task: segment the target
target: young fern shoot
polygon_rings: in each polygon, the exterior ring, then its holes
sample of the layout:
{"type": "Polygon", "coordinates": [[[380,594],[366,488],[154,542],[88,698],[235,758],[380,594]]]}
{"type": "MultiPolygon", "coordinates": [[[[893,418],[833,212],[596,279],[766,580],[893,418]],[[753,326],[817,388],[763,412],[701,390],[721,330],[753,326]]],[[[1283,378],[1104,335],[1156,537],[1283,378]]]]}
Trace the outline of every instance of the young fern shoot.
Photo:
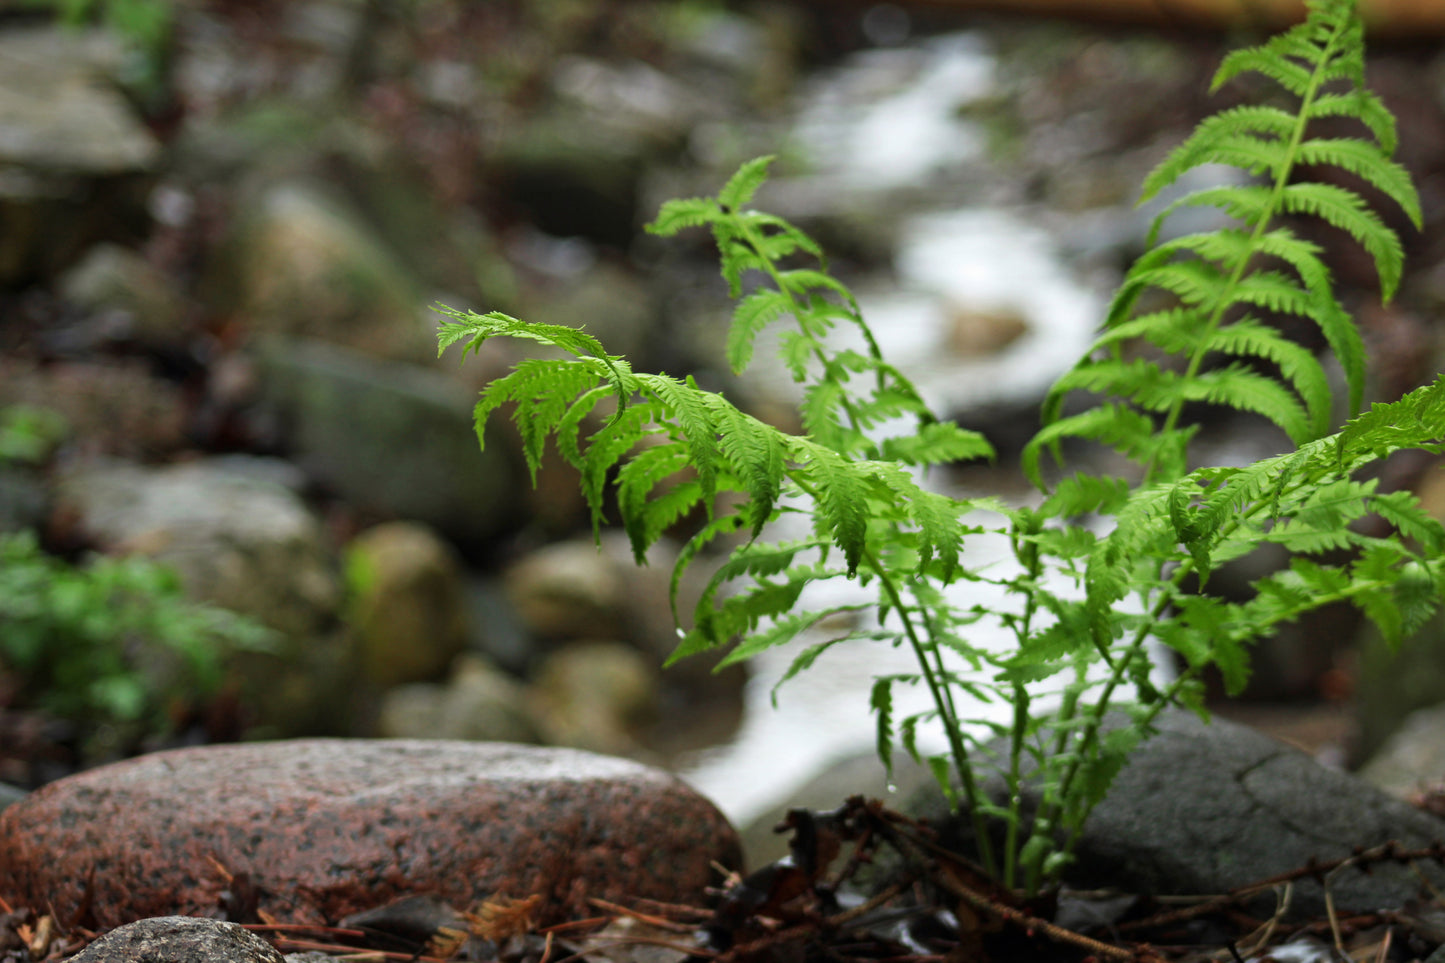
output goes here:
{"type": "Polygon", "coordinates": [[[1349,232],[1374,256],[1387,297],[1398,285],[1403,257],[1399,238],[1354,190],[1297,180],[1301,167],[1331,163],[1372,184],[1419,224],[1419,204],[1406,172],[1392,161],[1394,120],[1363,83],[1363,31],[1351,0],[1314,0],[1304,25],[1224,60],[1214,86],[1250,70],[1279,83],[1297,107],[1238,106],[1207,119],[1144,183],[1146,200],[1201,163],[1228,163],[1264,178],[1262,184],[1200,190],[1171,204],[1154,225],[1185,204],[1220,207],[1239,225],[1155,244],[1127,274],[1092,349],[1047,395],[1043,427],[1023,453],[1023,470],[1045,493],[1038,508],[1010,508],[992,499],[958,500],[921,486],[926,467],[993,455],[984,439],[932,414],[907,376],[886,362],[849,289],[828,274],[819,246],[784,219],[749,208],[771,159],[746,163],[715,197],[668,201],[649,229],[663,236],[702,226],[712,231],[735,308],[725,350],[735,372],[748,367],[760,332],[779,324],[778,356],[802,390],[800,435],[772,428],[686,378],[636,372],[581,329],[441,308],[440,347],[465,342],[464,355],[495,335],[535,340],[566,355],[525,361],[486,388],[476,408],[478,439],[490,413],[509,405],[534,475],[549,437],[578,474],[597,529],[609,484],[638,561],[685,515],[700,509],[705,520],[681,550],[673,576],[673,609],[682,572],[705,557],[716,564],[672,659],[725,648],[724,666],[796,640],[802,643],[785,681],[840,643],[884,643],[909,649],[918,671],[878,677],[870,694],[885,762],[897,743],[918,758],[920,726],[938,724],[949,748],[928,761],[948,796],[972,823],[981,862],[1003,885],[1037,893],[1065,871],[1084,822],[1157,714],[1169,704],[1201,709],[1199,673],[1213,665],[1234,692],[1248,679],[1248,644],[1317,605],[1349,600],[1396,639],[1426,619],[1445,585],[1440,559],[1445,530],[1406,493],[1382,493],[1354,473],[1400,449],[1445,450],[1445,380],[1363,414],[1331,436],[1332,394],[1321,361],[1270,324],[1264,315],[1292,314],[1318,325],[1346,373],[1351,411],[1363,398],[1364,356],[1359,332],[1335,296],[1319,250],[1282,219],[1310,215],[1349,232]],[[1187,405],[1202,402],[1264,415],[1285,430],[1296,450],[1241,468],[1190,468],[1187,405]],[[1252,599],[1234,603],[1200,593],[1214,569],[1270,543],[1297,553],[1288,570],[1257,580],[1252,599]],[[1106,444],[1139,466],[1135,480],[1079,472],[1046,484],[1042,457],[1075,437],[1106,444]],[[1005,538],[1017,564],[1011,571],[969,566],[966,541],[986,531],[978,517],[1003,518],[988,537],[1005,538]],[[1185,667],[1161,692],[1151,679],[1150,641],[1175,649],[1185,667]],[[1311,138],[1311,120],[1355,117],[1371,139],[1311,138]],[[920,683],[932,696],[929,710],[896,720],[893,689],[920,683]],[[806,588],[833,579],[858,583],[846,601],[811,609],[806,588]],[[947,589],[960,579],[1002,589],[1007,604],[961,600],[947,589]],[[770,524],[787,512],[812,518],[804,536],[772,541],[770,524]],[[983,622],[1010,633],[1014,645],[1001,653],[970,638],[983,622]],[[1009,724],[987,723],[970,708],[988,700],[1012,707],[1009,724]],[[1083,413],[1063,416],[1063,400],[1075,390],[1104,396],[1083,413]],[[864,351],[838,347],[831,333],[841,325],[861,333],[864,351]],[[1390,535],[1367,534],[1354,522],[1371,513],[1395,526],[1390,535]],[[1035,815],[1024,814],[1025,783],[1037,786],[1035,815]],[[714,543],[735,532],[747,537],[723,554],[714,543]],[[1128,712],[1127,725],[1106,724],[1111,708],[1128,712]]]}

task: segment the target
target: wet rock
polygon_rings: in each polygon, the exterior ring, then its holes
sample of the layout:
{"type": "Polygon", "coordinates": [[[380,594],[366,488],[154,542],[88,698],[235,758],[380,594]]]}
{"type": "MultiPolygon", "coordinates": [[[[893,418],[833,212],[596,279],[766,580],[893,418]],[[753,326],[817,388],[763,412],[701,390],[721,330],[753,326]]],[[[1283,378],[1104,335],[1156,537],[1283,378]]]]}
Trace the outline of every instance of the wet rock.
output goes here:
{"type": "Polygon", "coordinates": [[[10,283],[57,270],[74,260],[90,242],[143,225],[145,188],[141,176],[159,159],[160,147],[107,77],[119,69],[124,53],[115,39],[100,31],[79,32],[48,26],[28,29],[8,28],[0,39],[0,181],[0,281],[10,283]]]}
{"type": "Polygon", "coordinates": [[[71,519],[75,528],[109,552],[146,554],[175,568],[190,595],[258,619],[279,631],[295,636],[313,635],[335,619],[342,597],[335,564],[319,523],[298,496],[286,488],[234,472],[205,460],[158,469],[109,460],[79,464],[62,474],[59,485],[60,512],[71,519]]]}
{"type": "Polygon", "coordinates": [[[112,363],[66,362],[42,367],[25,361],[0,358],[0,406],[19,403],[51,409],[64,419],[72,446],[84,453],[136,457],[155,457],[176,451],[186,443],[187,408],[180,386],[153,376],[144,363],[124,361],[112,363]]]}
{"type": "Polygon", "coordinates": [[[80,262],[66,272],[59,280],[59,289],[67,300],[92,312],[114,312],[131,336],[142,344],[158,347],[172,346],[178,343],[184,321],[185,303],[168,278],[134,250],[106,242],[92,248],[80,262]]]}
{"type": "MultiPolygon", "coordinates": [[[[1188,712],[1178,711],[1160,717],[1158,734],[1139,746],[1087,823],[1077,849],[1078,862],[1065,874],[1069,881],[1084,888],[1109,887],[1150,894],[1210,894],[1228,891],[1309,864],[1348,857],[1355,849],[1395,841],[1409,849],[1445,839],[1445,822],[1390,796],[1359,778],[1322,766],[1307,755],[1249,728],[1217,718],[1207,725],[1188,712]]],[[[1402,905],[1416,896],[1421,884],[1414,867],[1379,863],[1369,873],[1347,872],[1332,880],[1330,889],[1337,910],[1365,912],[1402,905]]],[[[1315,880],[1296,881],[1289,915],[1313,919],[1324,912],[1323,892],[1315,880]]],[[[932,804],[922,807],[940,820],[946,811],[939,791],[925,791],[932,804]]],[[[1437,887],[1445,876],[1434,869],[1426,871],[1437,887]]],[[[952,845],[967,845],[956,835],[952,845]]]]}
{"type": "Polygon", "coordinates": [[[1445,781],[1445,705],[1437,705],[1411,712],[1399,728],[1391,735],[1358,771],[1359,777],[1396,797],[1403,798],[1445,781]]]}
{"type": "Polygon", "coordinates": [[[737,835],[712,805],[673,777],[641,764],[569,750],[441,741],[310,740],[201,747],[158,753],[81,773],[50,784],[0,813],[0,856],[19,904],[49,906],[67,927],[89,906],[98,926],[111,926],[156,914],[205,912],[227,885],[221,871],[247,873],[261,892],[259,909],[298,922],[327,922],[408,895],[428,894],[463,908],[495,895],[543,895],[542,923],[593,913],[588,897],[696,902],[712,876],[711,861],[737,866],[737,835]]]}
{"type": "Polygon", "coordinates": [[[440,678],[467,644],[468,620],[459,561],[453,549],[427,527],[413,522],[390,522],[373,527],[355,538],[346,549],[346,571],[351,595],[350,614],[362,669],[369,679],[381,687],[440,678]]]}
{"type": "Polygon", "coordinates": [[[398,362],[385,362],[322,341],[273,338],[256,345],[262,402],[275,416],[293,456],[310,477],[363,509],[424,522],[456,541],[480,541],[515,523],[523,477],[489,427],[487,450],[480,450],[471,420],[476,395],[435,369],[398,362]]]}
{"type": "Polygon", "coordinates": [[[641,750],[637,737],[657,715],[660,681],[657,665],[632,646],[619,642],[594,641],[570,644],[548,655],[536,672],[532,696],[534,715],[547,743],[635,757],[641,750]]]}
{"type": "MultiPolygon", "coordinates": [[[[505,572],[504,581],[507,597],[520,622],[534,637],[549,642],[610,640],[624,642],[642,654],[644,665],[661,666],[678,643],[669,598],[675,548],[662,542],[653,547],[646,568],[635,565],[626,535],[610,531],[602,536],[601,549],[587,538],[554,543],[528,555],[505,572]]],[[[748,669],[738,664],[718,673],[712,670],[720,656],[699,655],[684,660],[663,671],[657,695],[658,719],[688,719],[690,725],[661,724],[654,726],[643,741],[665,753],[698,747],[686,733],[708,731],[710,743],[723,739],[737,726],[748,669]]],[[[705,575],[701,565],[683,576],[678,595],[679,612],[690,613],[705,575]]]]}
{"type": "Polygon", "coordinates": [[[591,539],[574,539],[552,544],[529,554],[507,570],[504,583],[508,598],[525,627],[534,635],[547,639],[574,639],[588,637],[615,637],[625,632],[628,621],[626,606],[626,582],[621,571],[610,557],[601,553],[591,539]]]}
{"type": "Polygon", "coordinates": [[[377,735],[388,738],[424,738],[527,743],[539,743],[543,740],[528,708],[525,686],[478,656],[468,654],[458,658],[453,667],[451,677],[445,684],[417,683],[394,687],[382,695],[378,716],[377,735]]]}
{"type": "Polygon", "coordinates": [[[282,963],[287,959],[269,943],[237,924],[218,920],[183,916],[163,916],[140,919],[114,929],[100,937],[73,958],[78,963],[131,963],[135,961],[167,961],[171,963],[282,963]]]}
{"type": "Polygon", "coordinates": [[[248,213],[239,223],[227,257],[218,267],[210,295],[240,309],[253,331],[315,338],[353,348],[377,357],[429,363],[436,357],[434,321],[426,316],[423,297],[414,280],[345,201],[302,182],[285,182],[269,186],[243,206],[248,213]]]}

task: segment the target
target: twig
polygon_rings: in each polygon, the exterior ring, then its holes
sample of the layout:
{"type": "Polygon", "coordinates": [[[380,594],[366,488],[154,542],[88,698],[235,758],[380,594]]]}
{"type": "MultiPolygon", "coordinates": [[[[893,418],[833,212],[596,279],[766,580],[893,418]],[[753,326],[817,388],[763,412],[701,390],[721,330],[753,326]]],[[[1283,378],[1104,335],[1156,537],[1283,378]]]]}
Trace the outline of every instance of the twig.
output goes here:
{"type": "Polygon", "coordinates": [[[1266,923],[1255,931],[1239,941],[1240,945],[1246,945],[1251,952],[1266,945],[1287,912],[1292,901],[1293,889],[1293,883],[1285,883],[1280,889],[1275,912],[1266,923]]]}
{"type": "Polygon", "coordinates": [[[840,928],[871,911],[885,904],[903,893],[917,879],[911,876],[904,880],[890,885],[862,904],[823,920],[824,924],[831,928],[840,928]]]}
{"type": "Polygon", "coordinates": [[[587,902],[595,907],[633,918],[658,928],[680,933],[691,933],[696,928],[660,917],[644,913],[600,898],[590,897],[587,902]]]}
{"type": "Polygon", "coordinates": [[[449,963],[441,958],[408,953],[390,952],[308,940],[301,940],[288,937],[282,937],[277,940],[278,948],[301,950],[312,950],[334,954],[339,952],[350,958],[363,958],[408,961],[408,963],[449,963]]]}
{"type": "Polygon", "coordinates": [[[1055,942],[1071,945],[1104,959],[1123,961],[1134,961],[1142,958],[1140,952],[1099,941],[982,896],[959,882],[948,867],[941,867],[941,872],[934,878],[948,891],[982,913],[994,916],[1022,929],[1029,934],[1040,934],[1055,942]]]}

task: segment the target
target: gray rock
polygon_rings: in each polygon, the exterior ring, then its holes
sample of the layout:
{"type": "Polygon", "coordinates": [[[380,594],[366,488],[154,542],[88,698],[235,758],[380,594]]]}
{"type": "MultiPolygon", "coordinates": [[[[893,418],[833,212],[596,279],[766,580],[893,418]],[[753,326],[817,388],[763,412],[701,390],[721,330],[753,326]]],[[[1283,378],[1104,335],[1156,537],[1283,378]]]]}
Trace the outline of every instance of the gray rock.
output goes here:
{"type": "Polygon", "coordinates": [[[454,550],[427,527],[413,522],[389,522],[373,527],[352,540],[346,551],[346,568],[350,592],[350,611],[361,667],[371,681],[382,687],[441,678],[468,642],[468,616],[459,561],[454,550]]]}
{"type": "Polygon", "coordinates": [[[642,751],[638,736],[657,714],[661,681],[658,666],[635,648],[622,642],[589,641],[572,643],[548,655],[536,672],[532,696],[535,717],[547,743],[635,757],[642,751]]]}
{"type": "Polygon", "coordinates": [[[354,348],[377,357],[422,362],[435,359],[434,319],[424,309],[424,299],[417,282],[343,199],[304,182],[271,183],[245,204],[248,215],[240,221],[227,249],[230,256],[218,263],[212,296],[235,301],[255,331],[316,338],[354,348]]]}
{"type": "Polygon", "coordinates": [[[460,542],[482,540],[515,523],[524,478],[493,427],[488,429],[488,449],[480,450],[471,419],[477,396],[436,369],[398,362],[384,362],[345,348],[313,340],[267,338],[256,349],[263,402],[281,422],[293,456],[311,478],[365,509],[424,522],[460,542]]]}
{"type": "Polygon", "coordinates": [[[83,463],[63,473],[59,486],[61,509],[73,515],[79,530],[112,552],[146,554],[176,568],[189,593],[196,598],[255,617],[283,633],[299,636],[313,635],[336,618],[342,596],[335,564],[319,522],[296,494],[286,488],[225,470],[203,461],[155,469],[117,460],[83,463]]]}
{"type": "Polygon", "coordinates": [[[1358,776],[1394,796],[1402,798],[1439,783],[1445,776],[1445,703],[1411,713],[1400,727],[1358,771],[1358,776]]]}
{"type": "Polygon", "coordinates": [[[124,53],[103,32],[77,33],[54,26],[26,30],[10,29],[0,39],[0,162],[41,171],[60,171],[90,175],[109,175],[147,168],[160,158],[160,146],[135,115],[118,90],[106,82],[106,73],[114,73],[124,53]]]}
{"type": "Polygon", "coordinates": [[[457,658],[450,679],[444,684],[420,683],[398,686],[387,691],[381,698],[377,727],[378,735],[389,738],[430,738],[527,743],[537,743],[543,741],[528,709],[524,686],[480,657],[468,654],[457,658]]]}
{"type": "MultiPolygon", "coordinates": [[[[1217,894],[1308,865],[1349,856],[1356,847],[1370,847],[1393,840],[1410,849],[1445,840],[1445,823],[1347,774],[1325,768],[1305,754],[1250,729],[1216,718],[1207,726],[1192,715],[1180,711],[1160,717],[1158,734],[1139,747],[1087,824],[1077,849],[1078,860],[1067,875],[1071,883],[1086,887],[1106,886],[1153,894],[1217,894]]],[[[1416,897],[1421,883],[1412,867],[1379,863],[1367,874],[1347,870],[1330,884],[1338,910],[1363,912],[1399,906],[1416,897]]],[[[1294,885],[1291,915],[1317,916],[1324,911],[1323,892],[1314,880],[1300,880],[1294,885]]],[[[941,793],[929,792],[935,817],[943,811],[941,793]]],[[[1438,887],[1445,874],[1422,866],[1438,887]]]]}
{"type": "Polygon", "coordinates": [[[145,918],[117,927],[93,942],[73,958],[78,963],[134,963],[138,961],[164,961],[168,963],[284,963],[285,958],[269,943],[237,924],[211,919],[182,916],[145,918]]]}
{"type": "Polygon", "coordinates": [[[24,798],[27,794],[25,790],[0,781],[0,810],[24,798]]]}
{"type": "Polygon", "coordinates": [[[8,28],[0,38],[0,280],[11,282],[65,267],[91,242],[111,232],[109,226],[143,215],[145,191],[137,176],[152,169],[162,150],[108,78],[118,71],[125,53],[113,37],[101,31],[74,31],[46,26],[26,29],[8,28]]]}
{"type": "Polygon", "coordinates": [[[92,248],[83,259],[59,278],[59,289],[68,300],[91,311],[116,311],[124,317],[132,335],[144,344],[160,346],[174,345],[178,342],[184,320],[185,303],[169,279],[134,250],[105,242],[92,248]]]}

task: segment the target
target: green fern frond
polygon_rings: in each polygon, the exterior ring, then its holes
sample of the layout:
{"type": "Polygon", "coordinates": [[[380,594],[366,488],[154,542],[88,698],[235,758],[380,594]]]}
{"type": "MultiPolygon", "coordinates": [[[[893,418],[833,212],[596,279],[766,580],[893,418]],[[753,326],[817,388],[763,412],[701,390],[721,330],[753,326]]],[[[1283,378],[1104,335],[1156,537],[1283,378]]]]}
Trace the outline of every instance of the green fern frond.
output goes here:
{"type": "Polygon", "coordinates": [[[1280,208],[1284,213],[1312,215],[1351,235],[1374,259],[1381,283],[1382,297],[1387,301],[1393,297],[1401,275],[1404,257],[1403,247],[1398,237],[1368,205],[1360,196],[1349,190],[1335,185],[1316,183],[1299,183],[1285,186],[1280,192],[1280,208]]]}
{"type": "Polygon", "coordinates": [[[792,309],[792,300],[785,291],[772,288],[761,288],[739,301],[734,311],[727,338],[726,349],[727,360],[734,373],[741,374],[750,364],[757,336],[770,324],[777,320],[792,309]]]}
{"type": "MultiPolygon", "coordinates": [[[[1090,354],[1060,380],[1044,405],[1044,423],[1052,450],[1066,436],[1097,438],[1097,427],[1090,421],[1057,422],[1063,393],[1081,389],[1162,415],[1161,436],[1173,437],[1186,403],[1203,400],[1265,415],[1299,444],[1327,433],[1332,405],[1321,365],[1246,310],[1251,306],[1308,319],[1318,324],[1345,371],[1351,412],[1358,409],[1364,386],[1364,352],[1357,329],[1339,306],[1317,248],[1272,222],[1284,215],[1308,215],[1345,231],[1373,257],[1386,300],[1398,289],[1404,250],[1398,237],[1356,192],[1336,185],[1293,181],[1300,165],[1330,165],[1348,171],[1392,198],[1417,225],[1420,202],[1406,170],[1389,158],[1395,146],[1394,120],[1363,86],[1362,32],[1350,0],[1313,2],[1308,21],[1261,46],[1227,55],[1215,75],[1215,88],[1249,70],[1276,81],[1299,100],[1296,111],[1250,105],[1228,108],[1201,122],[1191,136],[1156,167],[1144,184],[1140,202],[1149,200],[1192,169],[1206,163],[1225,163],[1255,175],[1267,174],[1269,183],[1201,190],[1170,203],[1152,223],[1148,249],[1129,272],[1109,308],[1103,331],[1090,354]],[[1155,244],[1165,217],[1186,205],[1218,206],[1243,225],[1155,244]],[[1306,138],[1306,124],[1315,116],[1349,116],[1358,118],[1376,140],[1306,138]],[[1175,375],[1124,361],[1131,339],[1142,339],[1181,359],[1182,371],[1175,375]],[[1210,355],[1265,357],[1279,366],[1279,374],[1248,374],[1235,363],[1212,371],[1206,361],[1210,355]],[[1178,305],[1134,316],[1141,296],[1150,289],[1169,295],[1178,305]],[[1327,87],[1338,82],[1349,86],[1343,93],[1327,87]]],[[[1142,464],[1150,479],[1167,479],[1184,467],[1182,458],[1161,464],[1145,438],[1117,439],[1109,442],[1119,452],[1150,453],[1142,464]]],[[[1037,480],[1036,448],[1027,452],[1026,473],[1037,480]]]]}
{"type": "Polygon", "coordinates": [[[750,202],[758,189],[766,181],[768,169],[775,159],[772,155],[760,157],[744,163],[728,181],[718,194],[718,203],[725,211],[736,212],[750,202]]]}
{"type": "Polygon", "coordinates": [[[1348,171],[1368,182],[1396,202],[1409,217],[1418,231],[1424,225],[1418,194],[1408,171],[1390,158],[1388,153],[1379,146],[1355,139],[1306,139],[1299,147],[1298,163],[1317,165],[1321,164],[1332,165],[1348,171]]]}

